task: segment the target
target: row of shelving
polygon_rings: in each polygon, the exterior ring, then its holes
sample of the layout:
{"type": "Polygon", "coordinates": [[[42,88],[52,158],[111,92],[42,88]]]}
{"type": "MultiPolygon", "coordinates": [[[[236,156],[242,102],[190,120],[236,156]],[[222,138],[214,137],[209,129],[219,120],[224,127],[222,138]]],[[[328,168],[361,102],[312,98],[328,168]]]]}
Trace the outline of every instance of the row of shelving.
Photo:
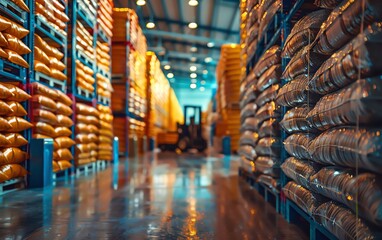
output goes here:
{"type": "Polygon", "coordinates": [[[382,10],[382,3],[370,1],[311,1],[305,0],[283,1],[256,1],[248,0],[241,3],[241,44],[242,48],[241,109],[240,168],[239,174],[282,214],[289,222],[302,226],[311,239],[379,239],[381,222],[377,212],[382,207],[380,198],[382,191],[380,183],[382,168],[372,157],[380,155],[380,115],[375,104],[379,104],[382,88],[380,84],[380,57],[372,53],[382,45],[382,27],[380,23],[382,10]]]}
{"type": "MultiPolygon", "coordinates": [[[[53,172],[59,172],[80,167],[82,163],[98,160],[112,160],[112,149],[113,131],[111,123],[113,118],[110,107],[111,99],[111,52],[112,2],[107,0],[93,1],[61,1],[57,0],[41,1],[0,1],[0,74],[2,81],[7,81],[13,84],[5,87],[17,92],[18,96],[27,96],[17,108],[26,112],[19,115],[16,124],[23,124],[31,129],[24,129],[22,135],[14,135],[28,142],[37,138],[53,138],[53,172]],[[78,128],[80,124],[91,124],[91,119],[86,119],[91,115],[79,118],[78,104],[84,104],[89,108],[93,107],[96,112],[93,116],[97,118],[96,126],[92,130],[88,125],[83,133],[96,136],[90,140],[88,136],[79,138],[78,128]],[[83,154],[88,161],[78,161],[80,145],[93,152],[89,155],[83,154]]],[[[3,165],[4,161],[1,165],[2,171],[10,179],[17,177],[22,177],[27,173],[22,169],[11,169],[16,166],[3,165]]],[[[24,144],[16,147],[21,147],[22,153],[15,148],[12,160],[7,159],[6,163],[23,162],[16,157],[30,151],[29,145],[24,144]]],[[[1,100],[9,102],[12,98],[2,96],[1,100]]],[[[23,166],[29,171],[29,165],[26,161],[23,166]]],[[[1,115],[5,120],[7,115],[1,115]]],[[[8,179],[0,179],[2,182],[8,179]]]]}

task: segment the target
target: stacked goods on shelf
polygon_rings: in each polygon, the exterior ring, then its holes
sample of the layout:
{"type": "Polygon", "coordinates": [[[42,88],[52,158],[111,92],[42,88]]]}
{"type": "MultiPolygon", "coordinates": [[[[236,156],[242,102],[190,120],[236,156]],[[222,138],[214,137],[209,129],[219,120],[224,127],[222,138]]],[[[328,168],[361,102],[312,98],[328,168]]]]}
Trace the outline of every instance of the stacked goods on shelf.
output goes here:
{"type": "Polygon", "coordinates": [[[28,154],[21,149],[24,145],[28,144],[28,140],[23,136],[22,131],[26,130],[32,127],[33,125],[23,118],[27,115],[27,111],[23,108],[22,103],[30,98],[28,94],[15,85],[8,83],[1,83],[0,87],[0,145],[1,149],[0,154],[0,183],[13,179],[26,176],[27,172],[22,165],[28,158],[28,154]]]}
{"type": "Polygon", "coordinates": [[[35,44],[34,49],[34,71],[44,74],[53,78],[57,80],[63,81],[67,81],[67,77],[64,72],[66,68],[66,66],[62,61],[64,57],[64,53],[63,53],[57,48],[49,44],[42,38],[39,35],[35,34],[34,39],[35,44]]]}
{"type": "Polygon", "coordinates": [[[111,161],[113,158],[113,117],[112,112],[110,107],[101,105],[98,105],[97,108],[100,114],[99,116],[100,124],[98,139],[98,160],[106,160],[111,161]]]}
{"type": "Polygon", "coordinates": [[[37,0],[35,3],[35,10],[37,25],[41,21],[50,25],[51,28],[58,32],[66,38],[67,36],[66,27],[66,23],[69,22],[69,19],[65,12],[65,5],[62,5],[61,1],[55,0],[37,0]]]}
{"type": "Polygon", "coordinates": [[[94,85],[95,81],[94,76],[94,70],[89,67],[85,65],[78,60],[76,60],[76,87],[81,90],[77,92],[85,91],[89,93],[93,93],[95,89],[93,85],[94,85]]]}
{"type": "Polygon", "coordinates": [[[241,71],[240,54],[241,50],[240,45],[232,44],[223,45],[221,51],[221,58],[218,63],[217,70],[218,89],[216,95],[218,108],[218,112],[222,119],[221,123],[216,127],[221,129],[216,130],[224,135],[227,135],[231,137],[232,146],[231,147],[232,151],[237,151],[240,134],[239,130],[240,128],[240,110],[239,105],[240,83],[241,71]]]}
{"type": "Polygon", "coordinates": [[[252,59],[256,51],[256,47],[258,42],[258,30],[259,26],[258,19],[258,14],[259,2],[252,0],[248,0],[246,3],[244,8],[242,8],[242,21],[243,21],[241,26],[242,30],[241,36],[242,40],[241,44],[243,44],[243,52],[246,56],[246,58],[242,60],[243,65],[247,65],[248,61],[252,59]]]}
{"type": "Polygon", "coordinates": [[[248,34],[247,27],[247,23],[249,15],[249,11],[246,9],[250,9],[251,6],[247,6],[252,4],[251,3],[244,0],[245,1],[241,1],[240,6],[240,33],[240,37],[241,57],[241,70],[242,68],[241,81],[243,81],[246,77],[246,70],[247,52],[247,47],[246,49],[247,43],[247,32],[248,34]]]}
{"type": "Polygon", "coordinates": [[[98,0],[98,12],[97,16],[98,30],[102,29],[102,30],[106,35],[109,38],[111,38],[113,34],[112,32],[113,24],[113,20],[112,16],[113,10],[113,1],[109,0],[98,0]]]}
{"type": "Polygon", "coordinates": [[[31,51],[28,46],[24,44],[22,40],[29,34],[29,30],[25,29],[25,28],[14,21],[10,19],[0,16],[0,58],[6,59],[10,62],[25,68],[29,68],[28,62],[24,59],[26,54],[30,53],[31,51]]]}
{"type": "Polygon", "coordinates": [[[32,111],[31,120],[34,125],[32,138],[40,139],[41,138],[49,138],[54,139],[53,166],[53,171],[56,172],[64,170],[72,166],[71,161],[73,158],[70,148],[76,143],[71,138],[72,133],[71,129],[73,123],[70,117],[73,112],[71,108],[72,102],[70,98],[66,96],[63,92],[49,88],[39,83],[35,82],[31,84],[31,91],[32,95],[30,107],[31,111],[32,111]]]}
{"type": "Polygon", "coordinates": [[[97,5],[98,5],[96,0],[77,0],[78,6],[81,10],[81,11],[85,12],[85,15],[90,21],[95,23],[96,22],[97,10],[97,5]]]}
{"type": "MultiPolygon", "coordinates": [[[[75,143],[76,141],[75,150],[75,155],[74,157],[76,166],[87,164],[96,161],[98,157],[98,148],[99,138],[98,134],[102,132],[102,136],[106,135],[110,136],[109,130],[100,131],[100,112],[95,108],[91,106],[85,104],[79,103],[75,103],[75,143]]],[[[108,127],[108,124],[105,124],[105,127],[108,127]]],[[[105,151],[101,151],[103,155],[105,151]]],[[[104,150],[103,148],[100,150],[104,150]]]]}
{"type": "MultiPolygon", "coordinates": [[[[286,175],[292,179],[284,188],[285,195],[299,206],[339,239],[374,239],[378,238],[375,232],[382,226],[379,210],[382,206],[381,198],[382,194],[381,180],[382,166],[379,161],[381,142],[380,136],[382,115],[378,110],[381,101],[382,87],[380,80],[382,72],[381,58],[377,50],[382,42],[382,27],[381,23],[382,3],[378,1],[355,1],[345,0],[332,10],[327,18],[324,9],[311,13],[299,21],[295,26],[283,49],[284,57],[292,57],[282,76],[289,81],[279,92],[278,101],[282,106],[295,107],[286,113],[281,125],[291,135],[284,141],[285,149],[292,156],[283,163],[282,168],[286,175]]],[[[330,1],[321,1],[323,8],[330,1]]]]}

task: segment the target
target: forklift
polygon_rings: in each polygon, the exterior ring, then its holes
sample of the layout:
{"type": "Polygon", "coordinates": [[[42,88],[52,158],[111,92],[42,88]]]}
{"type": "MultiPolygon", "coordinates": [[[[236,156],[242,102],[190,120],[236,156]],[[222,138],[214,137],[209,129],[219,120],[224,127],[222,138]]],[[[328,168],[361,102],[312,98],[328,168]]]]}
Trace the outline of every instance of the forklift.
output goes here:
{"type": "Polygon", "coordinates": [[[202,136],[202,121],[201,123],[202,115],[202,111],[200,106],[194,106],[188,105],[184,107],[184,120],[183,124],[177,123],[178,134],[177,147],[177,151],[184,152],[195,150],[199,152],[203,152],[207,147],[207,142],[202,136]]]}

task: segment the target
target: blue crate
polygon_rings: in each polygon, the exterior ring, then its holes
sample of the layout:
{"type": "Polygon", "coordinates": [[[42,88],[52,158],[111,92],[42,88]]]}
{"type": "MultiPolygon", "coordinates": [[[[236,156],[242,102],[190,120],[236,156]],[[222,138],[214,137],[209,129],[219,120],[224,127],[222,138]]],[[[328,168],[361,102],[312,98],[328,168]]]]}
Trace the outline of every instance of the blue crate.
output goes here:
{"type": "Polygon", "coordinates": [[[35,78],[30,80],[32,81],[30,82],[38,82],[42,84],[59,90],[65,93],[66,93],[66,81],[64,81],[58,80],[47,75],[43,73],[39,72],[35,72],[35,78]]]}
{"type": "Polygon", "coordinates": [[[36,15],[35,18],[35,31],[39,36],[44,38],[45,40],[46,38],[46,37],[63,47],[66,46],[66,41],[67,37],[62,34],[55,29],[39,15],[36,15]]]}
{"type": "Polygon", "coordinates": [[[15,64],[3,59],[0,59],[0,74],[1,80],[6,81],[18,81],[22,83],[26,83],[27,69],[25,69],[25,68],[15,64]]]}
{"type": "Polygon", "coordinates": [[[0,11],[5,14],[1,14],[2,16],[9,17],[18,22],[24,27],[26,27],[27,23],[26,18],[27,20],[27,12],[23,10],[10,0],[8,1],[1,0],[0,3],[0,11]]]}

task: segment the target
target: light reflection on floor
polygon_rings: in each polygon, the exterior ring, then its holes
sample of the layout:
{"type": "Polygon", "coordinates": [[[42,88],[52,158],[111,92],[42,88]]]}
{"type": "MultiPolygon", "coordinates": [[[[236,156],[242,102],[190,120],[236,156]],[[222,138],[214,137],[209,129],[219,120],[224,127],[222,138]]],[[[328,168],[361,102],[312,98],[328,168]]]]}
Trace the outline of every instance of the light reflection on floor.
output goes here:
{"type": "Polygon", "coordinates": [[[77,179],[58,182],[55,188],[40,190],[26,190],[12,193],[0,198],[0,235],[2,239],[143,239],[149,238],[170,239],[301,239],[301,233],[292,225],[288,224],[268,205],[242,182],[238,180],[237,171],[238,161],[234,158],[206,158],[194,155],[179,156],[166,153],[158,156],[149,155],[124,161],[101,172],[77,179]]]}

